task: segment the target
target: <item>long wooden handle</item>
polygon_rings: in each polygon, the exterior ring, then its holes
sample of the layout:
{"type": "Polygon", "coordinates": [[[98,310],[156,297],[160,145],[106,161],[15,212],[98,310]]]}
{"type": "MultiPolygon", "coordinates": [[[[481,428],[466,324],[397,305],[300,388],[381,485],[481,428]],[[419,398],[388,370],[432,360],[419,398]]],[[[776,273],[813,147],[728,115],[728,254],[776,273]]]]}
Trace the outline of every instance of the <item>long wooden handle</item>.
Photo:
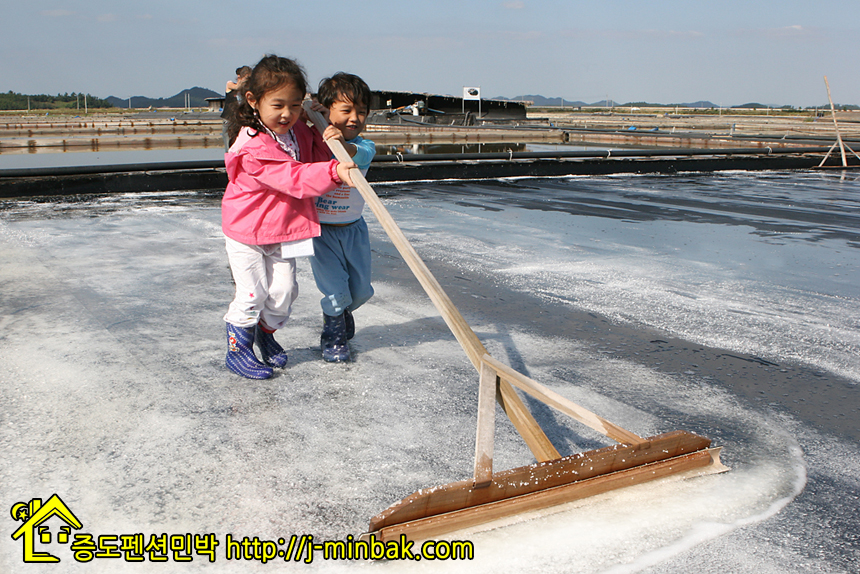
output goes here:
{"type": "MultiPolygon", "coordinates": [[[[481,358],[488,353],[473,331],[397,225],[359,169],[355,168],[349,172],[351,180],[425,291],[460,344],[477,371],[481,373],[481,358]]],[[[561,457],[508,382],[503,382],[500,387],[500,403],[538,461],[552,460],[561,457]]],[[[329,123],[320,113],[312,109],[310,101],[304,101],[304,108],[308,116],[320,132],[324,132],[329,123]]],[[[329,139],[326,143],[340,162],[352,162],[351,157],[339,140],[329,139]]]]}

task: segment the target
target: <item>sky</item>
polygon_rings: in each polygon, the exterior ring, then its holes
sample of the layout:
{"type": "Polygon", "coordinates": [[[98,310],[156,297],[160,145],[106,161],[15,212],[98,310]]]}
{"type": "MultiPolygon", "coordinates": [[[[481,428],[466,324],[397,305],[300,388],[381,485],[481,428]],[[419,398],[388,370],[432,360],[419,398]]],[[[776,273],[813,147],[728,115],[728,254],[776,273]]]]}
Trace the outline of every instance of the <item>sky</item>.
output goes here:
{"type": "Polygon", "coordinates": [[[641,2],[621,0],[592,1],[482,0],[472,1],[396,2],[372,0],[361,2],[272,0],[183,2],[156,0],[144,2],[31,0],[4,6],[0,29],[4,40],[0,69],[0,90],[29,94],[87,93],[100,97],[169,97],[197,85],[220,93],[239,65],[252,65],[268,53],[294,58],[306,68],[311,86],[338,70],[359,74],[374,89],[461,95],[464,86],[480,86],[483,98],[511,97],[532,94],[591,102],[608,99],[618,102],[681,103],[708,100],[722,107],[754,102],[769,105],[815,106],[828,104],[824,76],[828,78],[835,104],[860,104],[860,12],[855,1],[751,0],[641,2]]]}

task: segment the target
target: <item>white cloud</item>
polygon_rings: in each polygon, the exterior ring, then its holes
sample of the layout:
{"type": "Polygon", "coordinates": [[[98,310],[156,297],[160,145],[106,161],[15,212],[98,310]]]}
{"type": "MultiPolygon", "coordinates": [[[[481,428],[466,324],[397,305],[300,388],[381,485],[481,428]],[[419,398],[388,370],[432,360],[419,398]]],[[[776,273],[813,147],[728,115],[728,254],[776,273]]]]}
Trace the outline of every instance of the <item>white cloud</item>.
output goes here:
{"type": "Polygon", "coordinates": [[[693,30],[679,31],[673,30],[669,30],[658,34],[663,35],[670,37],[677,37],[698,38],[703,37],[706,35],[699,31],[693,30]]]}
{"type": "Polygon", "coordinates": [[[55,18],[73,16],[74,12],[68,10],[58,9],[53,10],[44,10],[40,12],[44,16],[55,18]]]}
{"type": "Polygon", "coordinates": [[[822,29],[814,27],[798,25],[792,25],[778,28],[756,29],[742,29],[737,31],[735,35],[745,37],[752,37],[776,39],[790,39],[815,40],[824,36],[822,29]]]}
{"type": "Polygon", "coordinates": [[[438,50],[444,52],[448,52],[461,49],[468,45],[468,39],[440,36],[378,36],[364,40],[369,44],[396,53],[418,53],[428,50],[438,50]]]}
{"type": "Polygon", "coordinates": [[[576,38],[599,38],[616,40],[633,41],[648,40],[646,41],[673,39],[684,39],[693,40],[707,38],[706,34],[700,31],[694,30],[639,29],[635,30],[625,29],[569,29],[561,32],[562,36],[576,38]]]}
{"type": "Polygon", "coordinates": [[[813,29],[799,25],[792,25],[771,30],[767,32],[773,36],[782,36],[786,37],[801,36],[807,35],[813,32],[813,29]]]}
{"type": "Polygon", "coordinates": [[[515,10],[524,9],[526,5],[521,1],[508,1],[503,3],[503,7],[507,9],[515,10]]]}
{"type": "Polygon", "coordinates": [[[494,30],[492,31],[478,32],[473,37],[490,41],[493,40],[503,43],[510,42],[529,42],[542,39],[546,36],[543,32],[536,30],[523,30],[519,31],[509,30],[494,30]]]}

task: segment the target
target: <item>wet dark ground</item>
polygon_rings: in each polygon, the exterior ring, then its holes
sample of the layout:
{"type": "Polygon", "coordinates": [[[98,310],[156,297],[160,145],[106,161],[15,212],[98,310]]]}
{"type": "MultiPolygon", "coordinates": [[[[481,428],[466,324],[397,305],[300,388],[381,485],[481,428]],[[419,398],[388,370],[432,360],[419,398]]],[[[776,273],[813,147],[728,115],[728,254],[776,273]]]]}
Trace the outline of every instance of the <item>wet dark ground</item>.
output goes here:
{"type": "MultiPolygon", "coordinates": [[[[765,269],[763,282],[782,281],[856,301],[860,291],[860,198],[859,173],[845,172],[838,175],[805,175],[801,178],[783,173],[763,174],[748,183],[739,178],[734,186],[732,176],[697,174],[662,177],[604,179],[598,192],[586,177],[580,180],[497,182],[481,184],[412,185],[408,190],[382,189],[392,197],[426,197],[492,213],[515,207],[532,211],[560,212],[583,217],[613,219],[629,224],[641,222],[683,222],[744,228],[761,243],[776,244],[790,254],[793,242],[822,246],[822,258],[827,245],[843,253],[834,257],[845,270],[839,277],[820,277],[817,269],[799,267],[770,280],[765,269]]],[[[659,371],[670,373],[692,372],[706,376],[755,404],[782,409],[824,430],[856,441],[860,440],[860,395],[856,379],[839,375],[821,368],[773,356],[765,357],[724,348],[699,345],[641,325],[624,324],[576,307],[576,302],[546,300],[540,315],[522,315],[523,305],[498,300],[505,282],[464,277],[449,269],[441,274],[453,282],[454,292],[479,293],[477,301],[504,304],[511,319],[523,325],[538,325],[542,332],[558,334],[573,332],[601,353],[629,357],[659,371]]],[[[858,327],[857,313],[845,318],[847,329],[858,327]]],[[[794,257],[788,253],[779,265],[782,272],[794,257]]],[[[474,304],[476,299],[464,295],[459,304],[474,304]]],[[[836,342],[853,347],[857,342],[836,342]]]]}

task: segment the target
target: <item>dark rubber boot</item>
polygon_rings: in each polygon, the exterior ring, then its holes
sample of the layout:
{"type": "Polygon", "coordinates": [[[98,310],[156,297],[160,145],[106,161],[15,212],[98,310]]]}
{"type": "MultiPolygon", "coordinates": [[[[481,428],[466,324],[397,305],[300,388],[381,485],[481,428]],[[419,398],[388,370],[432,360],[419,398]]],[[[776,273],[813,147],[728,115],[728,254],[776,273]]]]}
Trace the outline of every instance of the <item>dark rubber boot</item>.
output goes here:
{"type": "Polygon", "coordinates": [[[252,379],[267,379],[273,375],[272,369],[259,362],[253,351],[253,344],[256,327],[242,328],[227,323],[228,349],[226,359],[226,366],[233,372],[244,377],[252,379]]]}
{"type": "Polygon", "coordinates": [[[355,324],[353,316],[351,312],[347,308],[343,314],[344,316],[346,335],[347,340],[351,340],[354,336],[355,332],[355,324]]]}
{"type": "Polygon", "coordinates": [[[350,360],[350,351],[347,343],[345,319],[343,314],[336,316],[324,315],[324,325],[321,337],[321,347],[324,360],[330,362],[343,362],[350,360]]]}
{"type": "Polygon", "coordinates": [[[255,337],[255,342],[260,351],[264,363],[272,367],[280,368],[284,368],[288,359],[286,352],[282,347],[275,339],[273,333],[268,333],[258,324],[256,328],[255,337]]]}

